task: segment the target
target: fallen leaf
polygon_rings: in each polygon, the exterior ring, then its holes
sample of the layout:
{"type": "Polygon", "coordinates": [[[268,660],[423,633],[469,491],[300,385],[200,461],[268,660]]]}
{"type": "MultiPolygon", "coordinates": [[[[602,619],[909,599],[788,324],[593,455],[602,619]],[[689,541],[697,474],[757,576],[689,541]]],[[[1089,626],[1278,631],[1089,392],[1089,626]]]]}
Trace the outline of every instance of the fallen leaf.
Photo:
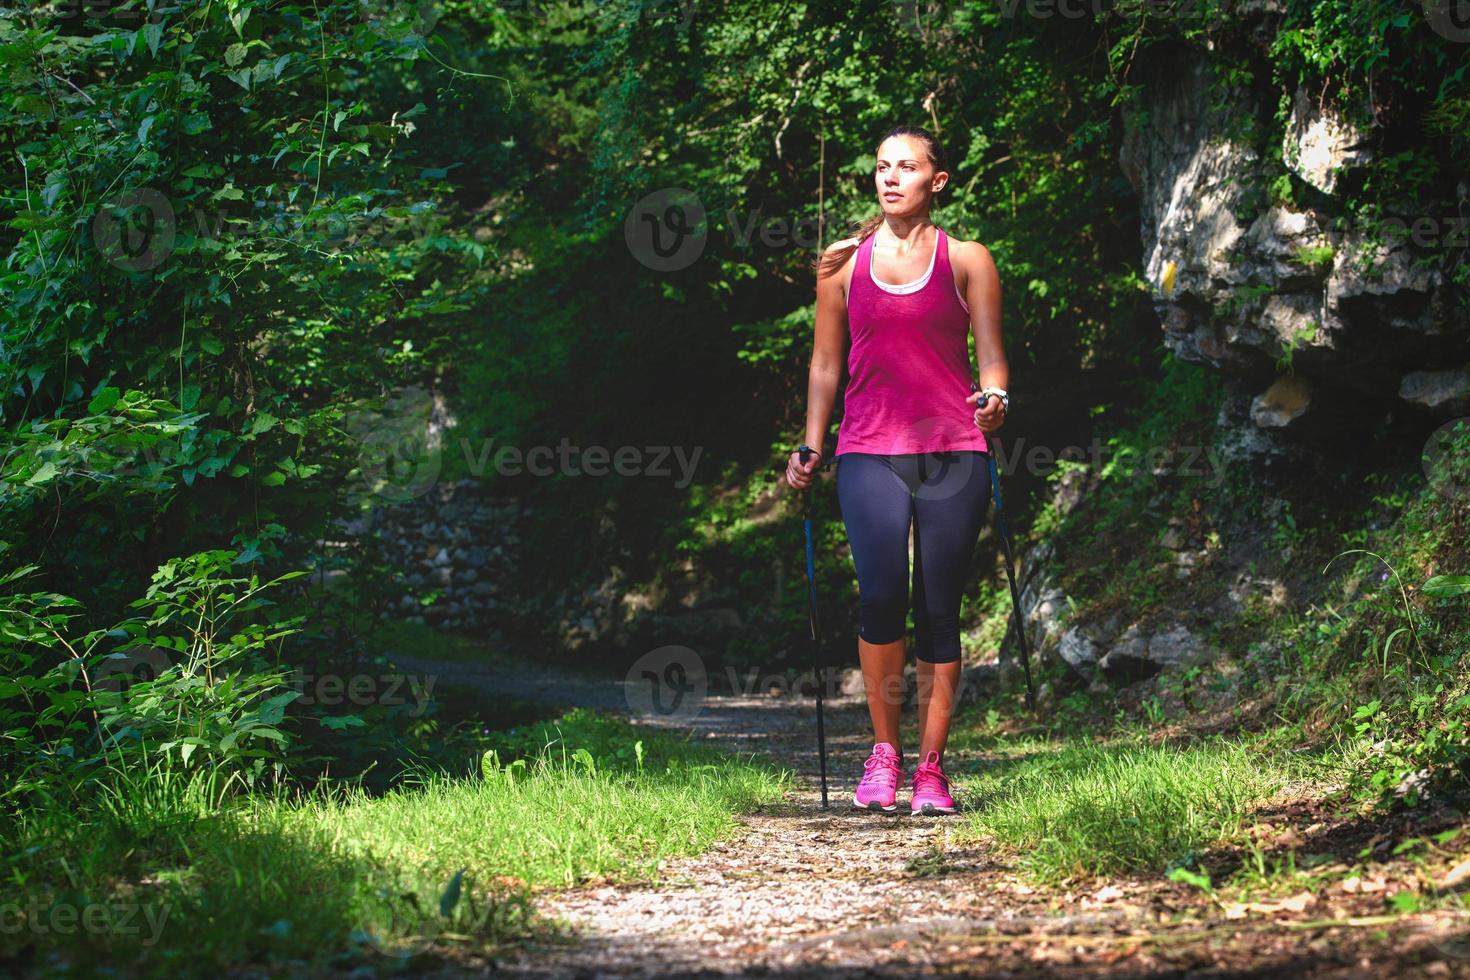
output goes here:
{"type": "Polygon", "coordinates": [[[1302,912],[1308,907],[1316,904],[1317,900],[1315,895],[1308,890],[1284,900],[1280,903],[1281,908],[1295,912],[1302,912]]]}
{"type": "Polygon", "coordinates": [[[1112,884],[1104,887],[1094,894],[1093,900],[1100,903],[1110,902],[1121,898],[1124,894],[1122,890],[1112,884]]]}
{"type": "Polygon", "coordinates": [[[1452,889],[1459,886],[1470,878],[1470,858],[1466,858],[1448,871],[1440,883],[1440,888],[1452,889]]]}
{"type": "Polygon", "coordinates": [[[1281,912],[1294,912],[1299,913],[1317,902],[1316,896],[1307,890],[1294,896],[1274,902],[1235,903],[1225,908],[1226,919],[1242,919],[1249,913],[1273,914],[1281,912]]]}

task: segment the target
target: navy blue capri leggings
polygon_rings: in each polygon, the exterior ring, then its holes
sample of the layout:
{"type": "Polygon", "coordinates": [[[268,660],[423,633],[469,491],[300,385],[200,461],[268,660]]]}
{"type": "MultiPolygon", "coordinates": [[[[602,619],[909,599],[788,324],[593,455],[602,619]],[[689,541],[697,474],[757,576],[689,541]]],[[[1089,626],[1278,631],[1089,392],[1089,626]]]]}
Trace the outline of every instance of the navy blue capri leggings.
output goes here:
{"type": "Polygon", "coordinates": [[[909,531],[913,522],[914,552],[912,591],[917,660],[942,664],[960,660],[959,616],[962,591],[967,568],[987,512],[991,491],[987,454],[974,449],[913,454],[883,455],[847,452],[837,457],[837,492],[859,585],[861,639],[878,645],[904,638],[909,599],[907,592],[909,531]]]}

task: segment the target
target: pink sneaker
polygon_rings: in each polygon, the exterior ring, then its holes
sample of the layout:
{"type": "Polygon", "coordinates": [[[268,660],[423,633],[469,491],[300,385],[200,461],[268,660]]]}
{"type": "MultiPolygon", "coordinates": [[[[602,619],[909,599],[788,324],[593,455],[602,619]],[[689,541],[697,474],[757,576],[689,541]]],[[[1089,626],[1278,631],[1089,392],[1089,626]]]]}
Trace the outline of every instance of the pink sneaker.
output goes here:
{"type": "Polygon", "coordinates": [[[853,797],[853,807],[890,812],[896,809],[896,789],[904,777],[901,757],[893,746],[886,742],[874,743],[872,752],[864,764],[864,773],[853,797]]]}
{"type": "Polygon", "coordinates": [[[931,750],[914,772],[912,779],[911,814],[953,814],[955,809],[954,801],[949,792],[949,783],[940,766],[938,752],[931,750]]]}

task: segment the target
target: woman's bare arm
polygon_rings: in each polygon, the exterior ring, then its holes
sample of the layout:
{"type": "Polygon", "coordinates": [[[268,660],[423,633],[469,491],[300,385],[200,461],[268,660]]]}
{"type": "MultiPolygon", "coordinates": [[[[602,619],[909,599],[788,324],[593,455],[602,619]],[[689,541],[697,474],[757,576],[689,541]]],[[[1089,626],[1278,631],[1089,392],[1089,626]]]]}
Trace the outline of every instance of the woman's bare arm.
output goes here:
{"type": "MultiPolygon", "coordinates": [[[[787,470],[788,484],[801,489],[809,484],[812,471],[827,459],[828,451],[824,443],[841,377],[848,330],[846,303],[843,285],[844,267],[819,277],[817,283],[813,346],[809,367],[805,442],[822,455],[810,457],[806,466],[801,466],[798,454],[793,454],[787,470]]],[[[850,239],[833,243],[827,248],[828,252],[853,244],[850,239]]]]}
{"type": "MultiPolygon", "coordinates": [[[[816,293],[816,305],[813,349],[809,369],[806,439],[807,444],[825,453],[823,443],[830,420],[842,371],[848,327],[842,268],[818,279],[816,293]]],[[[829,246],[828,251],[844,246],[842,241],[829,246]]]]}
{"type": "MultiPolygon", "coordinates": [[[[1004,352],[1001,325],[1002,299],[999,275],[989,250],[979,242],[966,241],[955,251],[966,274],[966,301],[970,309],[972,332],[975,342],[980,387],[1009,388],[1008,363],[1004,352]]],[[[976,413],[976,424],[984,431],[989,432],[999,427],[1004,418],[1004,410],[998,398],[990,398],[984,409],[976,413]]],[[[978,402],[977,393],[968,400],[978,402]]]]}

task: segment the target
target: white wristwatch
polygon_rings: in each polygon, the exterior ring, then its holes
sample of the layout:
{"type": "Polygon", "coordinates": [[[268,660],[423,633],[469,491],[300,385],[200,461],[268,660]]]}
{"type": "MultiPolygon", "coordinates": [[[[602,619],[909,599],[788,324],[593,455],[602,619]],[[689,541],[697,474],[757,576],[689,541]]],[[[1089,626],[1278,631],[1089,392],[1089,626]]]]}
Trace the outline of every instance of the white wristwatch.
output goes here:
{"type": "Polygon", "coordinates": [[[1001,399],[1003,411],[1008,412],[1008,395],[1005,389],[993,386],[988,386],[980,390],[981,395],[990,394],[994,394],[1001,399]]]}

